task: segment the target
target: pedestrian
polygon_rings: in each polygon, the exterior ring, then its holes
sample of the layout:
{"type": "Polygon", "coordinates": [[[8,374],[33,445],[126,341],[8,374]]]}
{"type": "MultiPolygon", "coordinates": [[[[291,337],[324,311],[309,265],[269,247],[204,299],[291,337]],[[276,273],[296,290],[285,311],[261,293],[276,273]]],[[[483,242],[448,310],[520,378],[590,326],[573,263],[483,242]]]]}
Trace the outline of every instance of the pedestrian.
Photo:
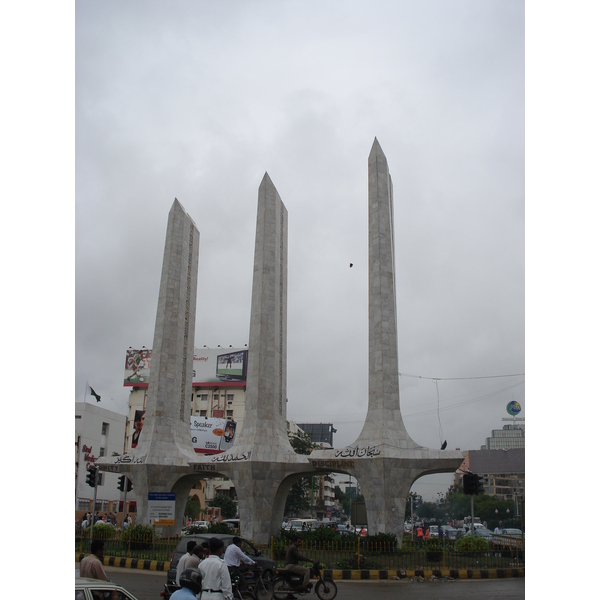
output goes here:
{"type": "Polygon", "coordinates": [[[109,581],[103,568],[101,560],[102,561],[104,554],[104,541],[100,540],[93,540],[91,544],[91,554],[85,557],[80,563],[80,577],[90,578],[109,581]]]}
{"type": "Polygon", "coordinates": [[[224,550],[224,545],[223,541],[215,537],[211,537],[209,543],[210,555],[200,563],[199,568],[202,578],[202,593],[201,600],[233,600],[233,595],[230,575],[227,567],[222,557],[224,550]]]}
{"type": "Polygon", "coordinates": [[[171,596],[171,600],[196,600],[198,594],[200,594],[202,590],[202,577],[200,571],[196,568],[187,568],[181,573],[180,582],[181,589],[175,591],[171,596]]]}
{"type": "Polygon", "coordinates": [[[201,545],[197,544],[193,548],[191,557],[188,560],[186,564],[186,569],[196,569],[201,561],[204,557],[204,549],[201,545]]]}
{"type": "Polygon", "coordinates": [[[177,564],[176,573],[176,584],[179,585],[179,580],[182,573],[186,568],[187,561],[191,556],[194,548],[197,542],[191,539],[187,544],[187,552],[182,556],[177,564]]]}

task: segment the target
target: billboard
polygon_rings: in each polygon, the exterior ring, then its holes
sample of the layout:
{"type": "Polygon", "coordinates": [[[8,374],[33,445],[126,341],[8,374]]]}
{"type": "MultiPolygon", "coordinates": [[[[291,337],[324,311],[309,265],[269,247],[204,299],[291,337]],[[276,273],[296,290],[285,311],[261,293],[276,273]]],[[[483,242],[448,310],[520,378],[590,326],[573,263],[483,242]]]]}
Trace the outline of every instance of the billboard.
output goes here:
{"type": "Polygon", "coordinates": [[[205,454],[217,454],[226,451],[234,445],[237,425],[236,421],[229,419],[212,418],[193,416],[191,418],[191,426],[192,444],[195,452],[205,454]]]}
{"type": "MultiPolygon", "coordinates": [[[[248,355],[248,350],[243,348],[231,348],[226,349],[222,348],[212,349],[194,349],[192,385],[196,387],[234,386],[244,386],[246,382],[248,355]]],[[[124,381],[124,386],[148,387],[151,364],[152,350],[144,348],[140,350],[129,348],[126,353],[124,381]]]]}
{"type": "Polygon", "coordinates": [[[144,348],[140,350],[131,348],[126,351],[125,372],[125,378],[124,385],[136,385],[140,383],[148,384],[151,359],[151,350],[144,348]]]}
{"type": "MultiPolygon", "coordinates": [[[[191,416],[190,425],[190,430],[193,448],[196,453],[209,454],[216,454],[224,452],[233,446],[235,442],[237,423],[235,420],[223,418],[191,416]]],[[[145,411],[137,410],[135,412],[133,432],[131,442],[132,449],[137,447],[144,423],[145,411]]]]}

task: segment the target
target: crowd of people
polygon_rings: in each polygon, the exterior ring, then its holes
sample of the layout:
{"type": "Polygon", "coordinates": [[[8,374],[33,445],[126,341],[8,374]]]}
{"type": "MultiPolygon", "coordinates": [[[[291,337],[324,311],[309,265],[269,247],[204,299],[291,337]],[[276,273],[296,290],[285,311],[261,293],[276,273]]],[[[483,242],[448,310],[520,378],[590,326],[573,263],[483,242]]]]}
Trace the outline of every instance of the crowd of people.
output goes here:
{"type": "MultiPolygon", "coordinates": [[[[83,515],[80,520],[76,520],[76,527],[80,527],[85,532],[92,523],[92,517],[94,524],[107,524],[117,527],[117,512],[108,513],[102,516],[97,510],[96,513],[89,512],[83,515]]],[[[130,514],[123,519],[123,528],[125,529],[133,524],[133,520],[130,514]]]]}
{"type": "MultiPolygon", "coordinates": [[[[178,561],[176,573],[176,584],[180,587],[171,596],[172,600],[190,600],[198,598],[202,600],[233,600],[232,578],[237,578],[242,589],[246,586],[244,573],[255,566],[255,562],[242,551],[242,539],[236,536],[225,550],[223,541],[215,536],[200,544],[193,540],[188,542],[186,552],[178,561]]],[[[104,544],[103,540],[93,540],[91,546],[91,554],[80,561],[80,576],[90,578],[109,581],[103,568],[104,544]]],[[[310,569],[299,565],[300,561],[315,562],[300,554],[301,538],[297,535],[288,549],[286,557],[286,570],[303,575],[303,587],[309,586],[310,569]]]]}

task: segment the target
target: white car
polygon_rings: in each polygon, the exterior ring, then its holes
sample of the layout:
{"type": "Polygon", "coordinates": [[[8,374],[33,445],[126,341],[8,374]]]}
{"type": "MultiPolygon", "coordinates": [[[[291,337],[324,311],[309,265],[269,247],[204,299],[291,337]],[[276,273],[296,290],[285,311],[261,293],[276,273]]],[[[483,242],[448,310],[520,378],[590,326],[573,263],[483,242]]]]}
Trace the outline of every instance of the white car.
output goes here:
{"type": "Polygon", "coordinates": [[[134,596],[123,587],[111,582],[88,578],[75,578],[75,600],[137,600],[134,596]]]}

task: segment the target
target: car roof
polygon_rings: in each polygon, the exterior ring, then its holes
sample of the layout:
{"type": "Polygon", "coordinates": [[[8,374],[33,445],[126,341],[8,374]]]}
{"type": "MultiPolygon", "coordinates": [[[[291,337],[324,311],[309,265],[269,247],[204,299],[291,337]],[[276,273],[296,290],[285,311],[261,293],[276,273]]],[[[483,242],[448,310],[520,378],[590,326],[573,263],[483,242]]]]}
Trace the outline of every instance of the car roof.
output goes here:
{"type": "MultiPolygon", "coordinates": [[[[201,534],[188,534],[181,537],[179,542],[176,548],[176,552],[186,548],[188,542],[192,540],[197,540],[202,542],[206,541],[208,542],[211,538],[215,537],[223,541],[226,546],[230,544],[232,539],[240,536],[235,536],[231,534],[218,534],[205,533],[201,534]]],[[[242,539],[246,542],[251,543],[243,538],[242,539]]]]}
{"type": "Polygon", "coordinates": [[[91,578],[80,577],[76,577],[75,582],[76,586],[84,587],[88,586],[101,587],[106,587],[111,589],[116,588],[125,589],[120,585],[113,582],[91,578]]]}

